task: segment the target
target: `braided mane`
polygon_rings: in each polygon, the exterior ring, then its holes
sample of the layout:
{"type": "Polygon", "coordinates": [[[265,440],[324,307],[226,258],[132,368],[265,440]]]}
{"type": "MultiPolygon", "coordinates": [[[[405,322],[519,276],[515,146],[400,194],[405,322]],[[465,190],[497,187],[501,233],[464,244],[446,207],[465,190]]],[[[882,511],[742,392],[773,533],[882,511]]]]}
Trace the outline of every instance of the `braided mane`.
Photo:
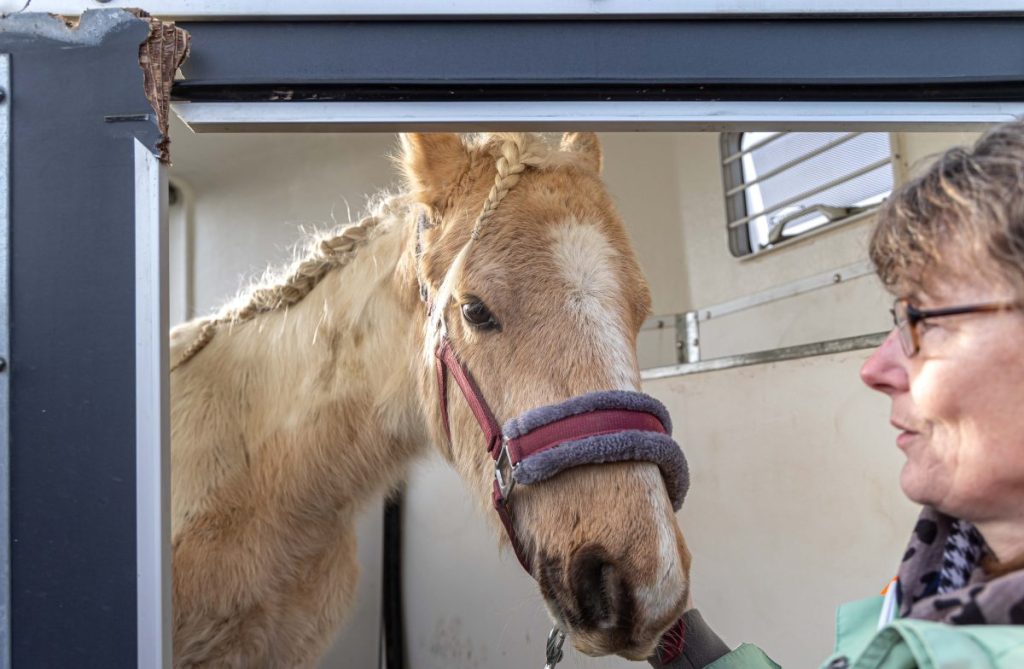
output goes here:
{"type": "Polygon", "coordinates": [[[484,227],[508,192],[518,183],[522,175],[528,167],[549,167],[557,164],[557,157],[561,155],[550,146],[541,135],[524,133],[495,133],[481,136],[476,142],[484,149],[497,154],[494,182],[483,204],[468,240],[456,256],[445,275],[437,295],[432,301],[430,320],[434,334],[443,332],[444,307],[453,291],[455,281],[462,273],[471,249],[479,238],[484,227]]]}
{"type": "Polygon", "coordinates": [[[477,240],[483,226],[495,212],[500,202],[519,181],[523,172],[529,167],[545,166],[550,163],[553,155],[551,148],[540,136],[523,133],[496,133],[488,137],[495,143],[499,156],[496,162],[496,173],[494,183],[483,205],[472,232],[471,241],[477,240]]]}
{"type": "MultiPolygon", "coordinates": [[[[279,310],[296,304],[309,294],[322,279],[332,271],[344,267],[361,247],[365,245],[379,222],[408,205],[408,197],[397,195],[381,199],[372,213],[359,221],[331,234],[320,234],[311,240],[307,254],[283,272],[268,273],[245,293],[202,322],[198,336],[169,368],[173,371],[190,360],[208,345],[222,325],[246,322],[261,314],[279,310]]],[[[548,165],[555,152],[540,136],[523,133],[494,133],[481,135],[470,141],[478,148],[490,149],[498,154],[494,183],[484,203],[471,234],[470,241],[456,259],[452,269],[461,265],[472,242],[478,239],[483,226],[492,215],[501,201],[516,184],[527,167],[548,165]]]]}
{"type": "Polygon", "coordinates": [[[211,342],[220,326],[248,321],[263,313],[271,312],[297,304],[313,290],[319,282],[333,270],[344,267],[367,241],[378,224],[402,204],[400,195],[382,201],[373,213],[350,225],[329,232],[317,234],[310,239],[306,255],[281,272],[269,272],[245,293],[202,322],[198,336],[171,366],[171,372],[191,359],[211,342]]]}

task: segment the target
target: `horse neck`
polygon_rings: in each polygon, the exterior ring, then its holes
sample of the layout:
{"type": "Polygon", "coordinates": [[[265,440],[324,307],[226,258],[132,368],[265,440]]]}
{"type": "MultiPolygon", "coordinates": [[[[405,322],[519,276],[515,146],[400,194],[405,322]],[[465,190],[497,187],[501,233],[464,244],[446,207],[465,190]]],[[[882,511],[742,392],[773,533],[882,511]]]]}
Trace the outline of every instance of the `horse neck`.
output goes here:
{"type": "MultiPolygon", "coordinates": [[[[403,220],[385,219],[345,266],[331,271],[297,304],[233,326],[225,324],[203,352],[180,369],[174,394],[175,466],[182,466],[182,486],[215,476],[225,483],[239,477],[261,477],[253,471],[266,467],[267,494],[284,496],[281,507],[309,505],[307,490],[315,490],[320,503],[336,509],[366,499],[382,487],[396,482],[408,460],[428,441],[417,389],[416,369],[420,363],[425,316],[418,300],[415,278],[403,269],[409,240],[403,220]],[[211,462],[224,469],[218,475],[200,471],[211,462]],[[200,392],[188,393],[190,380],[200,392]]],[[[194,494],[198,507],[204,494],[197,489],[194,494]]],[[[182,504],[192,495],[182,489],[182,504]]]]}

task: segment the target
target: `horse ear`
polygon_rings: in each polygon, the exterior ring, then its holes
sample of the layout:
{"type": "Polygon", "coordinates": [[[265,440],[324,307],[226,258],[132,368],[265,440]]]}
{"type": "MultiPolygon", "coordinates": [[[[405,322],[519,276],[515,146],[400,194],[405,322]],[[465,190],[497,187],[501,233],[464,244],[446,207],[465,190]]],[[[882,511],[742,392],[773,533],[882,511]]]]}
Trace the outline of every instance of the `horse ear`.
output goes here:
{"type": "Polygon", "coordinates": [[[469,164],[469,152],[458,135],[451,133],[406,133],[401,135],[401,165],[412,193],[416,200],[436,210],[442,210],[452,191],[469,164]]]}
{"type": "Polygon", "coordinates": [[[596,172],[600,173],[602,168],[602,154],[599,141],[596,134],[592,132],[568,132],[563,135],[561,142],[561,150],[578,154],[583,160],[586,165],[596,172]]]}

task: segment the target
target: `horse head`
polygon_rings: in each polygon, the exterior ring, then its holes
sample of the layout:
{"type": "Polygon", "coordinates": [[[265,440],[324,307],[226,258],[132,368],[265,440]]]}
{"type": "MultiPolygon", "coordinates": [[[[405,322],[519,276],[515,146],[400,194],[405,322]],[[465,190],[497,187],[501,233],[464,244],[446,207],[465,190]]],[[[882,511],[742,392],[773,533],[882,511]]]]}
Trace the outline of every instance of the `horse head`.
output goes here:
{"type": "MultiPolygon", "coordinates": [[[[499,436],[489,444],[479,411],[444,375],[467,373],[495,424],[522,428],[522,416],[543,424],[545,412],[572,413],[581,402],[633,402],[641,385],[636,349],[637,334],[650,309],[650,294],[625,229],[600,178],[601,151],[593,133],[568,133],[557,148],[538,136],[510,132],[464,139],[452,134],[412,134],[404,136],[400,160],[419,213],[414,261],[427,314],[422,359],[418,361],[421,394],[435,443],[486,505],[501,497],[517,553],[538,584],[552,619],[567,633],[577,649],[591,655],[618,654],[631,659],[645,659],[682,612],[688,595],[690,556],[675,520],[673,502],[680,503],[678,480],[667,486],[665,467],[650,461],[608,458],[601,464],[578,464],[540,482],[497,492],[495,469],[509,477],[499,436]],[[449,364],[439,372],[438,357],[445,355],[449,364]]],[[[668,417],[651,408],[663,424],[668,417]]]]}

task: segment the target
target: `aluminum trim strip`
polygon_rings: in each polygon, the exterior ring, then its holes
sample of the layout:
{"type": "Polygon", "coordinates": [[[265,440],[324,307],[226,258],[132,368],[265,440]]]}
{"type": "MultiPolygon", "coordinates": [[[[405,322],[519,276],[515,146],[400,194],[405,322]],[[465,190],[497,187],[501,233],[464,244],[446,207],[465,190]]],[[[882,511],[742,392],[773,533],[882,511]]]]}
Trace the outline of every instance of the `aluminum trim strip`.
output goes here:
{"type": "Polygon", "coordinates": [[[665,315],[654,315],[647,318],[643,323],[640,329],[641,332],[663,330],[667,330],[674,327],[676,316],[675,314],[667,314],[665,315]]]}
{"type": "Polygon", "coordinates": [[[135,208],[136,410],[136,461],[137,605],[138,668],[157,669],[171,666],[170,473],[169,400],[168,281],[167,236],[168,186],[166,169],[148,148],[136,138],[135,143],[135,208]]]}
{"type": "Polygon", "coordinates": [[[649,381],[747,366],[771,363],[873,348],[879,346],[890,333],[882,332],[806,344],[704,360],[698,362],[648,369],[641,372],[641,381],[649,381]]]}
{"type": "Polygon", "coordinates": [[[393,132],[399,130],[441,131],[550,130],[660,131],[811,130],[859,131],[864,130],[906,131],[913,130],[977,130],[1024,115],[1024,102],[775,102],[697,101],[597,102],[589,101],[517,102],[329,102],[173,103],[172,108],[194,132],[327,132],[340,131],[393,132]]]}

